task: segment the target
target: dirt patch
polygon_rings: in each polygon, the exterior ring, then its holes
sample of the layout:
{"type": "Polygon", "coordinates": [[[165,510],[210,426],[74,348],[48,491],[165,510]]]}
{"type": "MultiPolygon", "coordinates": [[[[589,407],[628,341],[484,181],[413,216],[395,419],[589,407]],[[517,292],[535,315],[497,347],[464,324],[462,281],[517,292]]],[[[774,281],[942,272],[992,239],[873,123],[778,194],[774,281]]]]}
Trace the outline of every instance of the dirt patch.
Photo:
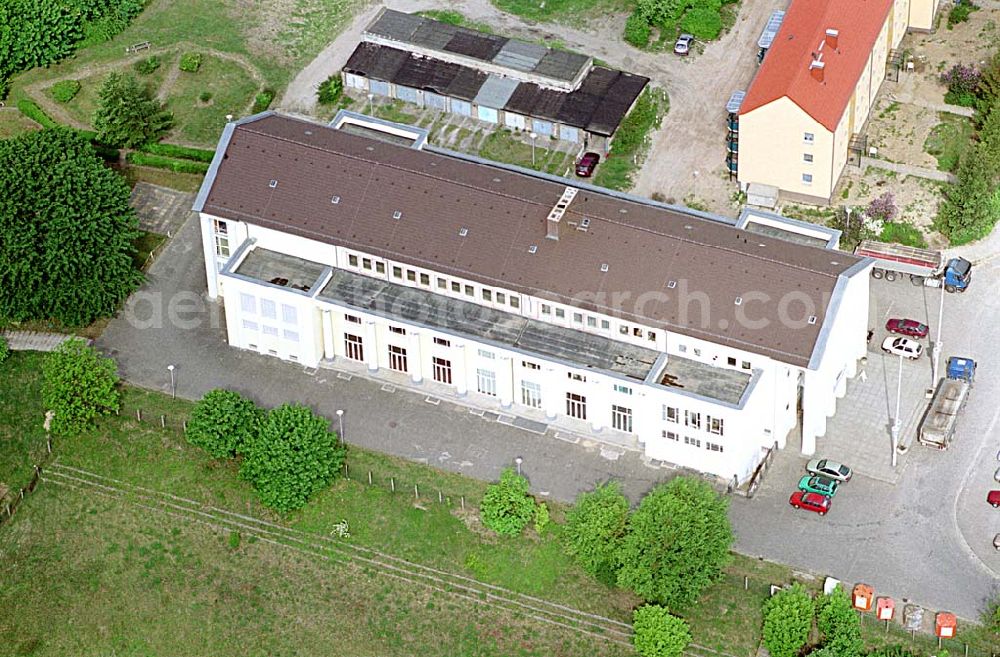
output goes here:
{"type": "Polygon", "coordinates": [[[248,51],[263,54],[272,59],[280,66],[289,66],[295,58],[286,46],[284,37],[290,25],[305,23],[305,19],[296,16],[296,11],[299,4],[296,0],[230,0],[227,4],[229,8],[229,13],[235,23],[239,25],[246,41],[248,51]],[[253,21],[247,21],[246,17],[253,17],[253,21]]]}
{"type": "Polygon", "coordinates": [[[886,94],[880,97],[872,111],[872,117],[868,133],[870,147],[877,148],[878,158],[933,169],[937,167],[936,159],[924,151],[924,144],[931,131],[939,122],[938,113],[932,109],[893,100],[891,94],[886,94]]]}

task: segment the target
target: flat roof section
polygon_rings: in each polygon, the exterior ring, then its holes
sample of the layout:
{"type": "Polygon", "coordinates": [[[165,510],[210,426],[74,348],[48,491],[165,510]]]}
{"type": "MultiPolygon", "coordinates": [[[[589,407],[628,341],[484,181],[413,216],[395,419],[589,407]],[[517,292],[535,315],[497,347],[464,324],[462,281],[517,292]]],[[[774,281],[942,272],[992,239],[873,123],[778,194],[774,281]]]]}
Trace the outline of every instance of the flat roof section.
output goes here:
{"type": "Polygon", "coordinates": [[[750,220],[744,227],[745,230],[770,237],[805,245],[822,248],[826,248],[828,240],[768,225],[760,224],[750,220]]]}
{"type": "Polygon", "coordinates": [[[307,292],[318,282],[326,267],[321,264],[261,248],[254,248],[246,256],[233,273],[262,282],[307,292]]]}
{"type": "Polygon", "coordinates": [[[457,299],[344,271],[338,269],[316,298],[326,300],[389,318],[425,326],[573,364],[578,367],[601,370],[643,381],[656,363],[659,352],[615,341],[604,337],[553,325],[457,299]]]}
{"type": "Polygon", "coordinates": [[[717,367],[701,362],[674,355],[670,355],[658,383],[665,386],[731,404],[738,405],[749,385],[752,375],[743,371],[717,367]]]}

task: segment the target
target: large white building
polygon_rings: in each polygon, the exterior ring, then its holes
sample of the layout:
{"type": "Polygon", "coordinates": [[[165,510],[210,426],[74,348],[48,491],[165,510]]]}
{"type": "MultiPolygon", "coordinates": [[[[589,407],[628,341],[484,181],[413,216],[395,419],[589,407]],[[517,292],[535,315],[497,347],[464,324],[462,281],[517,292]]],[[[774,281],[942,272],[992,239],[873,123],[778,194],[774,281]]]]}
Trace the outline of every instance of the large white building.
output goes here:
{"type": "Polygon", "coordinates": [[[359,370],[438,396],[460,395],[466,402],[567,430],[641,444],[647,456],[741,482],[747,480],[768,449],[782,446],[800,424],[802,452],[812,453],[866,348],[869,262],[845,253],[788,241],[735,226],[732,221],[427,147],[422,139],[406,142],[404,128],[389,135],[355,125],[350,131],[267,112],[227,126],[195,206],[201,218],[209,296],[224,302],[229,344],[307,366],[359,370]]]}

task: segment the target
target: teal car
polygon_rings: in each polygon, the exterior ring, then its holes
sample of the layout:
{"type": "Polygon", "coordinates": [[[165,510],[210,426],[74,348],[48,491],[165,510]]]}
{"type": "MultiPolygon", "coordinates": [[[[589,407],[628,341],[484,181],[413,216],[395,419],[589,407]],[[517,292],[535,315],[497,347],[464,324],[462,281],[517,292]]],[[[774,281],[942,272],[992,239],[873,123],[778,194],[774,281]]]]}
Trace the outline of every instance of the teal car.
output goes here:
{"type": "Polygon", "coordinates": [[[806,492],[811,492],[832,497],[835,495],[839,485],[838,481],[823,477],[805,475],[801,478],[798,484],[799,489],[806,492]]]}

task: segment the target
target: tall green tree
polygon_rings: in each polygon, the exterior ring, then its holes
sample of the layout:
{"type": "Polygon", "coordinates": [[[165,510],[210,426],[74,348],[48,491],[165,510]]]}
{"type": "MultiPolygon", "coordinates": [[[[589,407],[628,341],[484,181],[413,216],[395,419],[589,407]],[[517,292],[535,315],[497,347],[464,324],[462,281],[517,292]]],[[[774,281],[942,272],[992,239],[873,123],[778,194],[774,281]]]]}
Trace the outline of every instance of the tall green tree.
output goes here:
{"type": "Polygon", "coordinates": [[[0,142],[0,252],[0,316],[11,320],[54,319],[71,326],[86,325],[98,317],[111,315],[142,279],[133,262],[134,242],[138,235],[136,214],[129,204],[130,189],[123,179],[105,166],[85,139],[69,129],[32,131],[0,142]]]}
{"type": "Polygon", "coordinates": [[[118,380],[116,363],[112,359],[103,357],[80,339],[69,339],[47,357],[43,364],[43,378],[42,397],[46,408],[54,413],[50,431],[58,435],[71,435],[79,433],[90,426],[96,418],[118,410],[120,405],[120,393],[117,388],[118,380]]]}
{"type": "Polygon", "coordinates": [[[564,533],[566,552],[575,558],[585,571],[609,584],[614,584],[616,574],[615,555],[626,533],[629,509],[629,502],[622,493],[617,482],[598,485],[593,491],[581,493],[572,509],[568,512],[564,533]]]}
{"type": "Polygon", "coordinates": [[[251,436],[244,449],[244,458],[240,471],[240,477],[250,482],[256,490],[263,504],[281,512],[288,512],[302,507],[314,493],[330,484],[339,475],[347,451],[339,442],[336,434],[330,431],[328,420],[318,416],[305,406],[285,404],[269,412],[260,431],[251,436]]]}
{"type": "Polygon", "coordinates": [[[93,122],[99,141],[118,147],[135,147],[155,140],[164,134],[172,124],[172,116],[152,94],[148,88],[131,75],[113,72],[105,80],[99,93],[99,102],[93,122]]]}
{"type": "Polygon", "coordinates": [[[633,612],[633,644],[641,657],[680,657],[692,638],[686,621],[670,614],[666,608],[658,605],[644,605],[633,612]]]}
{"type": "Polygon", "coordinates": [[[536,514],[535,502],[529,493],[529,484],[526,478],[517,474],[512,468],[507,468],[502,471],[499,482],[488,485],[480,506],[480,516],[484,525],[501,535],[513,536],[520,534],[536,514]]]}
{"type": "Polygon", "coordinates": [[[222,389],[215,389],[205,394],[193,409],[187,425],[186,437],[189,442],[202,448],[216,458],[227,458],[243,452],[246,446],[259,431],[263,415],[253,402],[236,392],[222,389]]]}
{"type": "Polygon", "coordinates": [[[683,608],[695,602],[703,589],[719,578],[722,568],[730,560],[729,549],[735,539],[727,515],[728,503],[705,482],[688,477],[677,477],[669,482],[655,487],[642,501],[629,520],[629,530],[617,553],[619,585],[633,591],[647,601],[666,605],[673,609],[683,608]]]}
{"type": "Polygon", "coordinates": [[[817,625],[822,637],[823,649],[831,657],[860,657],[864,648],[864,643],[861,636],[860,619],[853,607],[849,596],[843,588],[839,586],[834,591],[822,598],[818,603],[817,625]]]}
{"type": "Polygon", "coordinates": [[[796,583],[790,588],[780,590],[767,600],[764,606],[763,643],[773,657],[795,657],[807,642],[812,625],[815,610],[813,600],[804,587],[796,583]]]}
{"type": "Polygon", "coordinates": [[[964,152],[961,158],[957,174],[958,182],[945,188],[945,197],[934,223],[935,228],[948,238],[952,244],[963,244],[987,236],[1000,218],[1000,195],[997,183],[997,170],[991,164],[997,157],[989,152],[982,142],[964,152]]]}
{"type": "Polygon", "coordinates": [[[0,82],[19,71],[34,67],[47,65],[71,54],[77,41],[83,36],[81,13],[67,3],[35,0],[1,0],[0,5],[0,82]]]}

